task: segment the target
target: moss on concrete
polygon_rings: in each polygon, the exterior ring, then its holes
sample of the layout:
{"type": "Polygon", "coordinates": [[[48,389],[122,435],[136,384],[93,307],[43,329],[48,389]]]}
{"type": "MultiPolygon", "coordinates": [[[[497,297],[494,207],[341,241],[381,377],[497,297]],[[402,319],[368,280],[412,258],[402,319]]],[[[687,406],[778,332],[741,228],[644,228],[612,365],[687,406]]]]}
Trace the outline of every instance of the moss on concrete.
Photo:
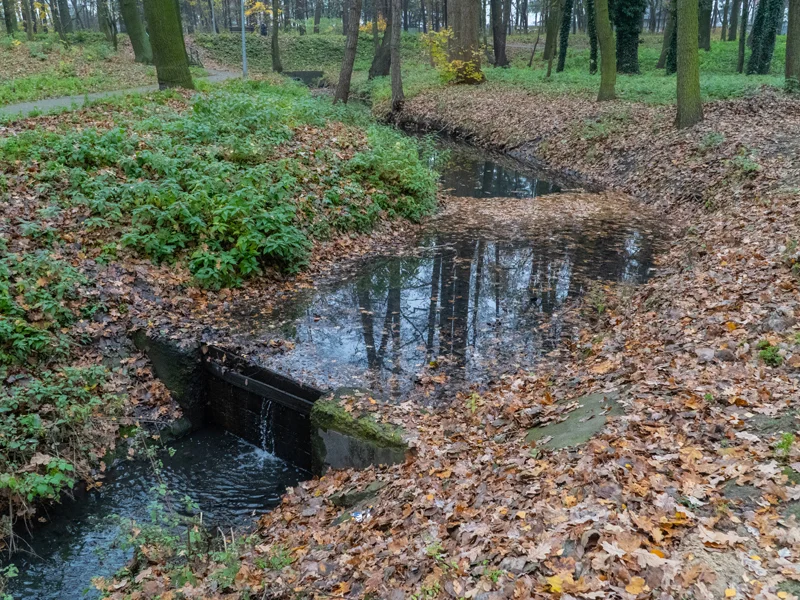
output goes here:
{"type": "Polygon", "coordinates": [[[312,426],[325,430],[333,430],[348,436],[367,441],[380,447],[405,449],[407,445],[403,442],[401,429],[393,425],[377,423],[369,414],[356,418],[342,407],[338,398],[334,396],[329,398],[321,399],[315,403],[311,413],[311,420],[312,426]]]}
{"type": "Polygon", "coordinates": [[[355,391],[343,388],[329,397],[317,400],[311,412],[312,438],[312,469],[317,474],[323,474],[329,467],[362,469],[372,465],[385,465],[401,463],[405,460],[408,448],[403,440],[402,429],[393,425],[379,423],[370,415],[355,417],[342,406],[342,399],[355,391]]]}

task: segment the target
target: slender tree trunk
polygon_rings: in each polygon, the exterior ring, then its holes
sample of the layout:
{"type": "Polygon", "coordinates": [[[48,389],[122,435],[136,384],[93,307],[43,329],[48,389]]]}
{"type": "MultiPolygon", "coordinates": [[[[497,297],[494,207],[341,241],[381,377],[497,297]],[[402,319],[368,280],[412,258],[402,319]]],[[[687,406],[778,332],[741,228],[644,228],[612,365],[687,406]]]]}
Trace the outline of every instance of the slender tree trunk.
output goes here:
{"type": "Polygon", "coordinates": [[[677,13],[676,0],[670,0],[667,18],[664,30],[664,37],[662,43],[662,48],[656,68],[660,69],[665,67],[672,40],[675,31],[676,11],[677,13]]]}
{"type": "Polygon", "coordinates": [[[84,25],[81,19],[80,14],[80,7],[77,0],[72,0],[72,5],[75,15],[75,21],[77,25],[78,29],[83,29],[84,25]]]}
{"type": "Polygon", "coordinates": [[[369,70],[368,77],[370,80],[376,77],[386,76],[390,74],[391,54],[390,47],[393,24],[390,7],[389,14],[385,15],[387,21],[387,25],[382,38],[381,44],[374,56],[369,70]]]}
{"type": "Polygon", "coordinates": [[[219,34],[219,31],[217,26],[216,17],[215,11],[214,0],[208,0],[209,4],[210,12],[211,19],[212,33],[219,34]]]}
{"type": "Polygon", "coordinates": [[[560,12],[561,4],[560,0],[543,0],[548,2],[548,13],[546,21],[545,36],[545,42],[543,54],[543,59],[548,60],[555,55],[556,49],[557,38],[560,25],[560,12]]]}
{"type": "Polygon", "coordinates": [[[272,17],[271,46],[272,70],[277,73],[282,73],[283,69],[281,60],[279,42],[279,22],[278,18],[280,5],[280,0],[272,0],[272,17]]]}
{"type": "Polygon", "coordinates": [[[703,115],[700,88],[698,45],[698,0],[677,0],[677,106],[676,127],[681,128],[690,127],[703,119],[703,115]]]}
{"type": "Polygon", "coordinates": [[[422,24],[422,30],[423,34],[427,34],[428,30],[427,23],[426,11],[425,0],[420,0],[420,4],[422,24]]]}
{"type": "Polygon", "coordinates": [[[354,0],[343,0],[342,7],[342,33],[346,36],[349,31],[350,3],[354,0]]]}
{"type": "Polygon", "coordinates": [[[503,11],[504,0],[490,0],[490,17],[492,29],[494,57],[494,67],[506,67],[509,63],[506,53],[506,38],[505,25],[503,11]]]}
{"type": "MultiPolygon", "coordinates": [[[[390,52],[391,56],[391,108],[393,113],[398,113],[402,110],[404,102],[404,97],[401,73],[400,50],[400,28],[396,27],[392,29],[391,42],[391,48],[390,52]]],[[[395,23],[399,20],[401,12],[401,0],[391,0],[392,12],[392,19],[395,23]]]]}
{"type": "Polygon", "coordinates": [[[707,51],[710,51],[711,28],[711,20],[713,5],[711,0],[699,0],[698,22],[699,30],[699,47],[707,51]]]}
{"type": "Polygon", "coordinates": [[[160,89],[175,87],[182,87],[188,89],[195,89],[190,72],[181,23],[179,6],[177,0],[144,0],[144,12],[149,31],[154,63],[156,67],[158,83],[160,89]]]}
{"type": "Polygon", "coordinates": [[[589,68],[590,74],[595,74],[597,70],[598,45],[596,23],[596,19],[595,0],[586,0],[587,33],[588,33],[590,45],[589,68]]]}
{"type": "Polygon", "coordinates": [[[58,7],[59,17],[63,33],[69,33],[74,30],[73,21],[70,12],[68,0],[58,0],[58,7]]]}
{"type": "Polygon", "coordinates": [[[322,6],[323,0],[315,0],[314,22],[313,33],[318,35],[320,32],[320,24],[322,13],[322,6]]]}
{"type": "Polygon", "coordinates": [[[741,0],[733,0],[729,18],[728,35],[728,41],[735,41],[737,38],[739,15],[741,8],[741,0]]]}
{"type": "Polygon", "coordinates": [[[611,100],[615,98],[616,66],[616,55],[614,45],[614,39],[609,16],[608,0],[595,0],[596,20],[597,35],[600,52],[601,81],[597,101],[611,100]]]}
{"type": "Polygon", "coordinates": [[[744,69],[746,40],[747,36],[747,27],[749,16],[749,6],[750,0],[742,0],[742,21],[739,42],[738,55],[737,72],[742,73],[744,69]]]}
{"type": "Polygon", "coordinates": [[[66,42],[66,39],[57,0],[48,0],[48,2],[52,24],[62,42],[66,42]]]}
{"type": "Polygon", "coordinates": [[[727,33],[729,13],[729,8],[730,0],[725,0],[723,7],[721,36],[720,37],[721,41],[725,41],[727,38],[727,33]]]}
{"type": "Polygon", "coordinates": [[[7,33],[10,35],[17,31],[17,17],[14,4],[14,0],[2,0],[4,16],[4,21],[7,33]]]}
{"type": "Polygon", "coordinates": [[[31,8],[29,0],[22,0],[23,15],[25,20],[25,26],[26,34],[28,41],[32,41],[34,35],[33,12],[31,8]]]}
{"type": "Polygon", "coordinates": [[[572,18],[573,0],[564,0],[564,4],[559,42],[560,42],[558,61],[556,72],[562,72],[564,70],[570,30],[570,22],[572,18]]]}
{"type": "Polygon", "coordinates": [[[147,64],[151,64],[153,60],[152,51],[149,39],[145,30],[144,25],[140,17],[136,0],[119,0],[120,11],[125,28],[130,38],[134,53],[136,62],[147,64]]]}
{"type": "Polygon", "coordinates": [[[352,74],[357,48],[359,28],[359,20],[361,12],[361,0],[350,0],[349,5],[348,28],[346,41],[346,45],[339,77],[336,88],[334,98],[334,104],[338,102],[342,102],[346,104],[349,98],[349,94],[352,74]]]}
{"type": "Polygon", "coordinates": [[[103,34],[107,41],[113,43],[113,39],[111,19],[107,0],[97,0],[97,11],[98,25],[100,30],[103,34]]]}
{"type": "Polygon", "coordinates": [[[800,91],[800,0],[789,0],[785,71],[786,85],[787,91],[792,92],[800,91]]]}
{"type": "Polygon", "coordinates": [[[292,21],[291,4],[291,0],[285,0],[283,10],[283,25],[285,30],[288,31],[291,29],[292,21]]]}

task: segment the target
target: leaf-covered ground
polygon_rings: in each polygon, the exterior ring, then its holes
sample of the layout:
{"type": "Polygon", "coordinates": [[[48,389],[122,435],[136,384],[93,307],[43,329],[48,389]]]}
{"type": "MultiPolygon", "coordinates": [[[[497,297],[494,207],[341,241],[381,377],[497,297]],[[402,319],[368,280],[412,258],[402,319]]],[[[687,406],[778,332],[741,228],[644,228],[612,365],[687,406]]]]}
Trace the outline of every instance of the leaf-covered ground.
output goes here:
{"type": "Polygon", "coordinates": [[[800,485],[800,447],[796,442],[800,356],[797,255],[799,102],[771,94],[706,106],[706,122],[686,132],[673,131],[671,109],[550,99],[518,92],[472,89],[420,97],[407,103],[405,119],[469,134],[478,142],[544,158],[553,166],[579,172],[594,181],[634,193],[663,211],[665,225],[681,234],[659,260],[657,275],[630,296],[608,287],[601,312],[589,301],[574,306],[570,342],[533,370],[506,378],[481,398],[454,395],[450,404],[433,411],[410,402],[380,407],[365,397],[350,400],[352,413],[371,412],[406,428],[414,452],[404,466],[332,472],[289,491],[280,507],[261,518],[258,533],[220,554],[191,556],[180,573],[158,561],[107,589],[111,598],[371,597],[376,598],[790,598],[800,579],[800,485]],[[588,392],[620,390],[623,415],[610,416],[603,431],[580,448],[556,450],[524,441],[529,427],[566,418],[574,405],[567,401],[588,392]],[[387,483],[356,519],[330,501],[332,494],[351,487],[362,488],[376,480],[387,483]]]}

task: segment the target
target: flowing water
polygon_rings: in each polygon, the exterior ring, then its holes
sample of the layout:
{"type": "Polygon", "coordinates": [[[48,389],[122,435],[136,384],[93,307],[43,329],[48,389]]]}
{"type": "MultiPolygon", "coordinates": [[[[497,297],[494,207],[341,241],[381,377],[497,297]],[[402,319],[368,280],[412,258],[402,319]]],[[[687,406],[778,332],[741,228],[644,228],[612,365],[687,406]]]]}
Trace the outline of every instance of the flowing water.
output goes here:
{"type": "MultiPolygon", "coordinates": [[[[11,562],[19,568],[19,576],[10,580],[8,592],[17,600],[68,600],[97,597],[97,593],[89,589],[92,576],[109,575],[127,563],[133,553],[119,546],[127,521],[149,522],[149,505],[156,496],[151,489],[160,482],[149,464],[143,461],[125,461],[114,469],[102,486],[73,501],[66,500],[48,513],[48,523],[36,525],[32,536],[24,536],[19,545],[28,551],[16,553],[11,562]]],[[[206,524],[217,525],[226,530],[247,525],[256,516],[278,504],[285,489],[308,477],[307,473],[236,437],[216,428],[207,428],[169,445],[176,451],[173,456],[163,452],[163,481],[169,489],[190,497],[198,504],[206,524]]]]}
{"type": "MultiPolygon", "coordinates": [[[[509,159],[491,156],[467,146],[449,144],[449,161],[441,168],[443,185],[454,197],[418,240],[410,240],[408,252],[369,260],[352,276],[294,296],[266,314],[250,307],[240,322],[239,340],[264,347],[274,338],[286,340],[278,352],[251,353],[251,358],[319,387],[367,386],[396,399],[430,381],[453,383],[483,381],[558,348],[563,326],[558,313],[567,301],[605,281],[642,282],[649,274],[658,221],[623,199],[600,195],[564,193],[570,182],[553,182],[509,159]]],[[[156,479],[152,469],[144,462],[126,461],[116,468],[102,487],[56,507],[24,542],[31,553],[19,552],[11,560],[19,569],[8,590],[16,599],[65,600],[83,598],[92,576],[109,575],[125,564],[131,555],[115,543],[123,529],[112,516],[146,521],[156,479]]],[[[263,417],[259,426],[261,449],[217,429],[205,429],[173,444],[176,454],[164,457],[164,477],[169,488],[191,497],[199,504],[205,522],[225,527],[246,525],[253,516],[277,504],[284,490],[308,475],[267,453],[274,441],[263,417]]],[[[262,417],[270,412],[265,402],[262,417]]]]}

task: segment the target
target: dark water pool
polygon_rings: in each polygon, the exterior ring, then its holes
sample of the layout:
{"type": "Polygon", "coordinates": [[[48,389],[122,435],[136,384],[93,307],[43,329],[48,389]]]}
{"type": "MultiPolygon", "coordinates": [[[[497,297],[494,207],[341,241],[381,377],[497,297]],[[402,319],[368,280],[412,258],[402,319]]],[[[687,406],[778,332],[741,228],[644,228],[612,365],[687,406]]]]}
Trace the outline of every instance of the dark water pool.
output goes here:
{"type": "MultiPolygon", "coordinates": [[[[130,552],[119,548],[120,524],[113,516],[145,522],[149,519],[148,507],[154,495],[150,490],[158,483],[153,470],[142,461],[127,461],[118,466],[101,488],[86,494],[75,501],[67,501],[50,511],[48,523],[36,527],[33,536],[21,540],[20,545],[30,551],[17,553],[10,561],[19,568],[19,576],[10,580],[8,592],[17,600],[68,600],[98,597],[90,585],[91,577],[112,574],[129,560],[130,552]]],[[[222,430],[208,428],[169,445],[176,451],[173,456],[163,453],[164,480],[168,488],[189,496],[198,503],[205,523],[217,525],[226,529],[248,525],[253,517],[278,504],[285,489],[308,477],[305,473],[222,430]]],[[[3,556],[2,564],[9,564],[8,558],[3,556]]]]}
{"type": "Polygon", "coordinates": [[[657,219],[623,197],[562,191],[562,186],[512,160],[489,156],[472,147],[447,142],[448,160],[441,167],[443,185],[456,197],[418,239],[409,241],[410,252],[368,260],[355,274],[296,294],[269,311],[253,305],[234,309],[233,327],[241,330],[232,336],[261,364],[322,387],[368,387],[385,397],[402,398],[427,382],[447,383],[450,398],[454,385],[486,382],[500,373],[531,365],[537,357],[558,347],[564,325],[558,313],[567,301],[610,281],[636,284],[647,279],[661,227],[657,219]],[[276,353],[267,343],[278,338],[287,341],[276,353]]]}
{"type": "Polygon", "coordinates": [[[446,159],[440,167],[442,188],[454,196],[480,198],[505,197],[533,198],[562,191],[564,184],[555,182],[540,173],[526,168],[519,162],[511,158],[498,155],[458,142],[443,139],[436,142],[437,149],[446,153],[446,159]]]}

